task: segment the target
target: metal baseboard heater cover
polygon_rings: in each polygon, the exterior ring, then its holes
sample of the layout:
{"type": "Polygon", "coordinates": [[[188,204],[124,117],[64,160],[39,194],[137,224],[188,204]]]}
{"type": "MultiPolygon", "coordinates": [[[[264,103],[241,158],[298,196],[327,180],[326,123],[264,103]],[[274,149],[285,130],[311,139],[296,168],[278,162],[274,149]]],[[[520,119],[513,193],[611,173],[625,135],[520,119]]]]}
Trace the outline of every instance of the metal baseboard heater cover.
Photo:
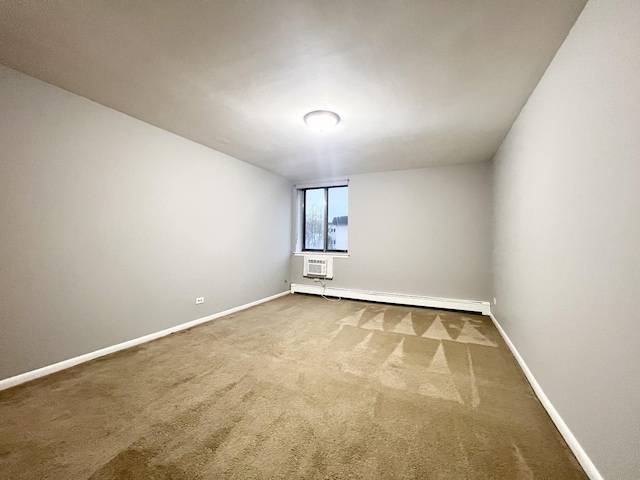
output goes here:
{"type": "Polygon", "coordinates": [[[291,293],[301,293],[330,296],[351,299],[395,304],[413,306],[417,306],[458,310],[462,311],[477,312],[487,316],[490,312],[490,303],[486,301],[459,299],[455,299],[395,293],[357,290],[345,288],[315,285],[291,283],[291,293]]]}

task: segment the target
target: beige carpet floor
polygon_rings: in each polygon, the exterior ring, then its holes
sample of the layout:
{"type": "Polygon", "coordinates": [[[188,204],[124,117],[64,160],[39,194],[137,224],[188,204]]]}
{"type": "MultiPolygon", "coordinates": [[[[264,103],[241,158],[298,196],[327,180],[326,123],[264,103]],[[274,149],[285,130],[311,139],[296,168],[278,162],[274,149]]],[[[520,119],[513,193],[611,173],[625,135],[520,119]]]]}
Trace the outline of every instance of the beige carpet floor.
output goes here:
{"type": "Polygon", "coordinates": [[[470,314],[351,301],[329,302],[317,296],[289,295],[233,315],[0,392],[0,479],[277,479],[587,479],[531,389],[520,369],[488,317],[470,314]]]}

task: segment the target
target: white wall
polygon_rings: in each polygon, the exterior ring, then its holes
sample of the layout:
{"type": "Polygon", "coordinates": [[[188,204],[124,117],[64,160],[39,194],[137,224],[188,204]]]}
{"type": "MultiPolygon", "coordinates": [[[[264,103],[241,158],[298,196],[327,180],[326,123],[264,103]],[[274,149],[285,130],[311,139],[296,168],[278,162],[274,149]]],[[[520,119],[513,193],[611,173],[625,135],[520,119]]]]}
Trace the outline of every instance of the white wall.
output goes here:
{"type": "Polygon", "coordinates": [[[43,366],[212,314],[287,290],[291,230],[290,201],[291,183],[277,176],[0,65],[0,339],[0,379],[43,366]],[[207,297],[204,305],[195,306],[196,296],[207,297]]]}
{"type": "MultiPolygon", "coordinates": [[[[335,258],[334,263],[334,279],[327,282],[327,286],[392,293],[421,295],[468,300],[489,300],[491,292],[490,259],[491,249],[491,165],[482,163],[349,176],[349,258],[335,258]]],[[[293,257],[291,274],[292,282],[313,284],[313,280],[302,278],[302,257],[293,257]]]]}
{"type": "Polygon", "coordinates": [[[496,315],[555,407],[603,476],[613,479],[640,479],[640,288],[640,4],[635,0],[590,0],[513,127],[495,159],[495,294],[498,301],[496,315]]]}

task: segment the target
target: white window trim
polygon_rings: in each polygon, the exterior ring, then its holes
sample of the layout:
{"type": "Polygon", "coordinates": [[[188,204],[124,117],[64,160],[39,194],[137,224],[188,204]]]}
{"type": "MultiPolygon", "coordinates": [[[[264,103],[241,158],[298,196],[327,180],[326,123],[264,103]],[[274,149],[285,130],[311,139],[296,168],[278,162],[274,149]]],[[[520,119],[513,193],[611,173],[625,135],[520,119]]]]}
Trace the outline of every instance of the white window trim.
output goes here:
{"type": "Polygon", "coordinates": [[[348,187],[349,185],[349,180],[335,180],[337,181],[320,182],[300,183],[294,185],[294,188],[298,190],[331,187],[339,187],[343,186],[348,187]]]}
{"type": "Polygon", "coordinates": [[[323,256],[340,257],[347,258],[351,255],[349,253],[339,252],[330,252],[310,251],[297,251],[293,252],[293,256],[323,256]]]}

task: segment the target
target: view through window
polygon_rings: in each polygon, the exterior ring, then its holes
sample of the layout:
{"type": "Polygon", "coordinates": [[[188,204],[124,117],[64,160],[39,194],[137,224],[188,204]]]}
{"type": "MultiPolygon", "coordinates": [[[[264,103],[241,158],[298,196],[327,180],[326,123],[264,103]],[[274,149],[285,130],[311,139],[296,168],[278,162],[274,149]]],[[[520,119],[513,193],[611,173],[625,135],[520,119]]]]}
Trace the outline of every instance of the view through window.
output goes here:
{"type": "Polygon", "coordinates": [[[303,199],[304,205],[304,219],[303,223],[304,229],[304,244],[303,249],[309,251],[325,251],[346,252],[348,248],[348,188],[347,186],[305,189],[303,199]]]}

